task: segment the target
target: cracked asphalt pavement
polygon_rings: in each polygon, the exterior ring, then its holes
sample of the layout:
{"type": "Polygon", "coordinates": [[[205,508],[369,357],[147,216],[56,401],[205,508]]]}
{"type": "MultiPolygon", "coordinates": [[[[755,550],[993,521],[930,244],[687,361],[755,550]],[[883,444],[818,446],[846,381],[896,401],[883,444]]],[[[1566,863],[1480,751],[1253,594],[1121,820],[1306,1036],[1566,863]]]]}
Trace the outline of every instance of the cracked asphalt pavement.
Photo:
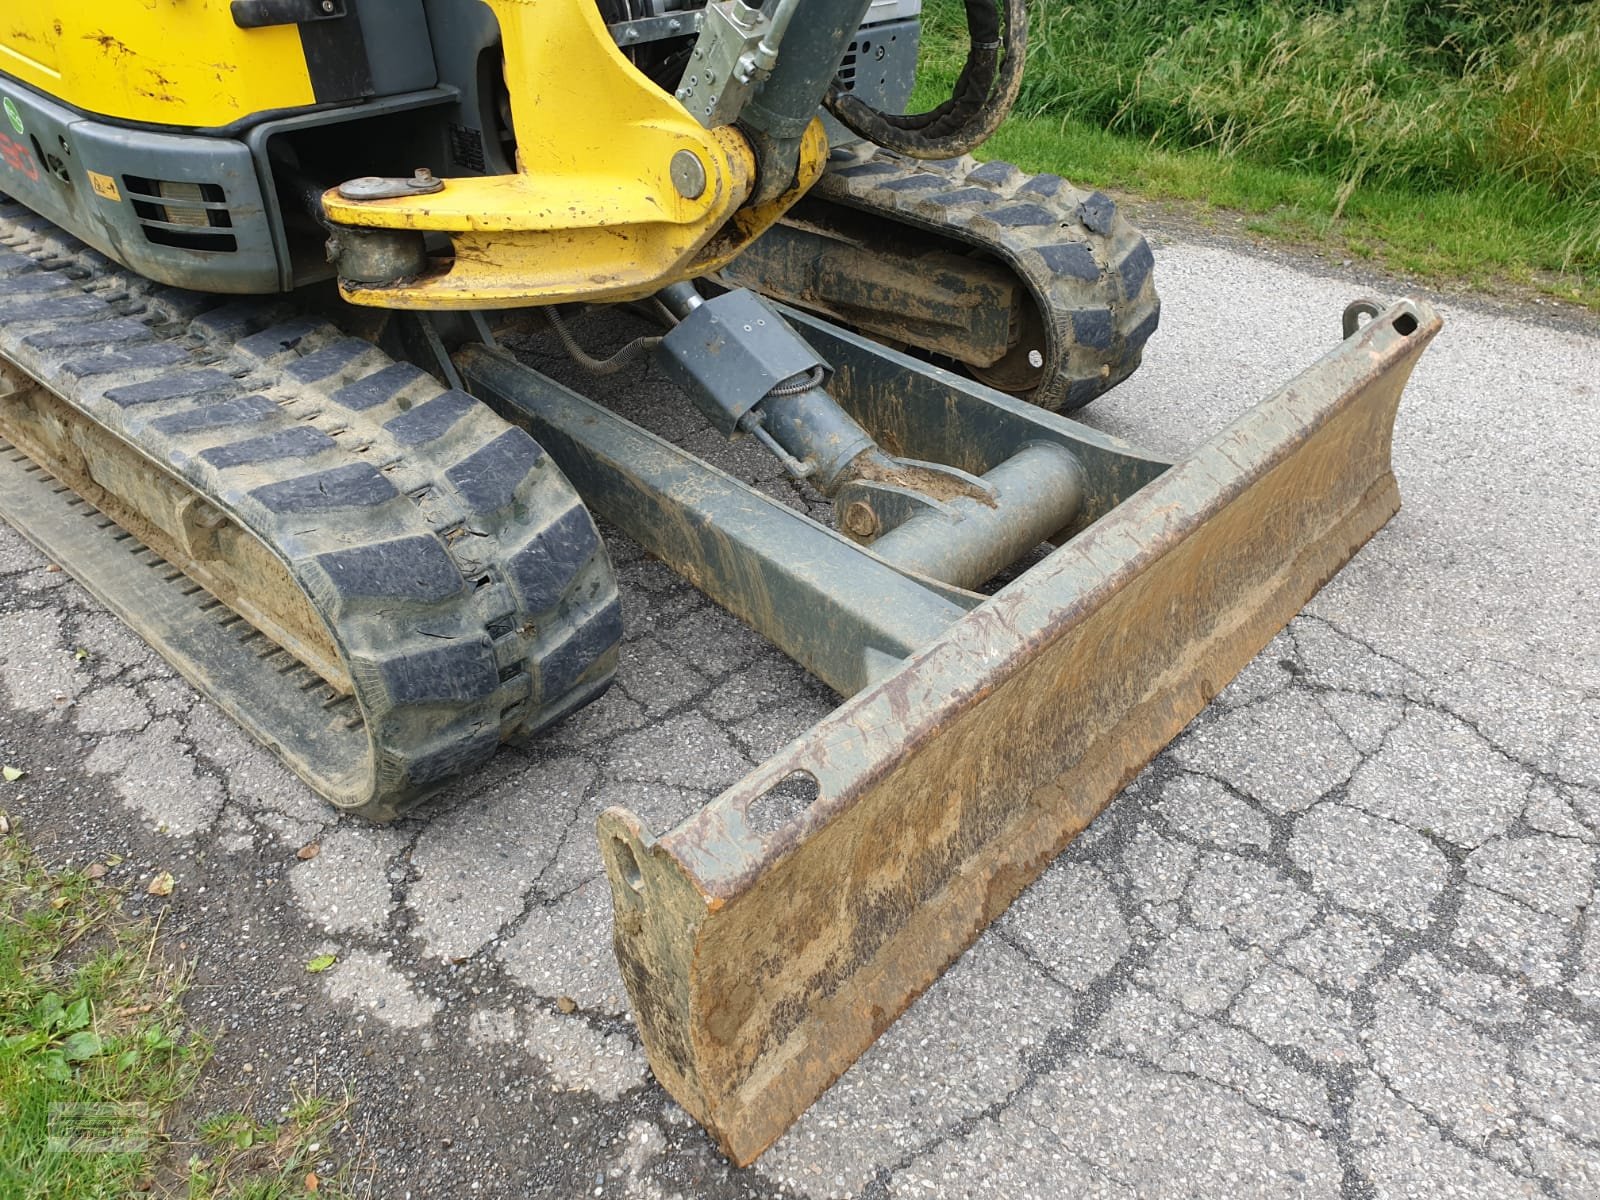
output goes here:
{"type": "MultiPolygon", "coordinates": [[[[1592,915],[1600,825],[1600,333],[1442,300],[1447,325],[1406,391],[1393,451],[1405,508],[753,1169],[732,1170],[648,1074],[611,956],[609,900],[591,826],[603,807],[622,802],[661,828],[681,818],[828,711],[832,694],[633,546],[612,538],[630,630],[617,687],[530,750],[508,750],[417,817],[380,829],[334,814],[9,528],[0,526],[0,755],[28,772],[0,801],[50,860],[79,865],[111,852],[134,909],[155,910],[141,885],[157,869],[177,876],[166,929],[197,966],[193,1019],[226,1032],[196,1106],[236,1101],[243,1081],[267,1109],[313,1079],[354,1090],[364,1184],[380,1196],[1322,1197],[1600,1195],[1600,929],[1592,915]],[[318,976],[303,964],[326,951],[339,963],[318,976]]],[[[1400,289],[1191,241],[1157,247],[1164,320],[1135,378],[1085,413],[1089,422],[1171,454],[1194,445],[1334,343],[1346,301],[1400,289]]],[[[754,445],[723,446],[643,367],[617,390],[617,404],[777,495],[794,495],[754,445]]],[[[598,349],[633,332],[590,321],[579,326],[598,349]]],[[[525,348],[539,365],[567,374],[546,343],[525,348]]]]}

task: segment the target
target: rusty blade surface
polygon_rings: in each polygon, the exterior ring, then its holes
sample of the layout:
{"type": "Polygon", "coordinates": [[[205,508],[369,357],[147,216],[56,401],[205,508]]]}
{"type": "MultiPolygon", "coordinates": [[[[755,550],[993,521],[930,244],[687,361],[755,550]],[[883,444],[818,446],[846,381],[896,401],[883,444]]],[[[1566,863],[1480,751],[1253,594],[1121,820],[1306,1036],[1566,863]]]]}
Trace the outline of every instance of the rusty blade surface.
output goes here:
{"type": "Polygon", "coordinates": [[[654,1073],[740,1165],[753,1160],[805,1110],[1400,506],[1389,453],[1399,395],[1418,357],[1442,324],[1427,304],[1404,300],[915,654],[900,671],[851,698],[799,739],[670,832],[653,837],[628,810],[608,809],[598,828],[614,896],[615,946],[654,1073]],[[769,791],[799,771],[816,780],[817,799],[786,820],[769,791]]]}

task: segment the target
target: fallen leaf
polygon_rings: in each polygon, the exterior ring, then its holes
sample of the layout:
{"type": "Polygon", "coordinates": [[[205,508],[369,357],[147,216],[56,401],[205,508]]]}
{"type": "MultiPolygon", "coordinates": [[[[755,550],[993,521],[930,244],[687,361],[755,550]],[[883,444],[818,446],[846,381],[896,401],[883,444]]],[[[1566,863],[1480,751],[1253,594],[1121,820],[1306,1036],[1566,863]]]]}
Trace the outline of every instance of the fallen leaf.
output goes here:
{"type": "Polygon", "coordinates": [[[107,866],[115,866],[121,864],[124,860],[122,856],[115,854],[109,854],[102,857],[107,866]]]}
{"type": "Polygon", "coordinates": [[[6,782],[14,782],[23,778],[25,774],[24,770],[9,764],[0,766],[0,773],[6,782]]]}
{"type": "Polygon", "coordinates": [[[59,573],[62,569],[58,564],[50,563],[45,568],[46,573],[59,573]]]}
{"type": "Polygon", "coordinates": [[[54,910],[58,911],[67,906],[70,902],[70,898],[66,896],[57,896],[51,900],[50,907],[54,910]]]}
{"type": "Polygon", "coordinates": [[[557,999],[556,1004],[559,1011],[564,1014],[569,1014],[577,1010],[577,1005],[574,999],[568,996],[563,995],[557,999]]]}
{"type": "Polygon", "coordinates": [[[304,1187],[307,1192],[316,1192],[319,1188],[320,1184],[320,1180],[315,1172],[308,1172],[304,1180],[304,1187]]]}
{"type": "Polygon", "coordinates": [[[107,872],[107,866],[99,862],[95,862],[86,867],[83,872],[84,877],[88,879],[95,880],[104,877],[107,872]]]}
{"type": "Polygon", "coordinates": [[[170,896],[173,890],[175,882],[173,875],[169,872],[164,871],[155,876],[147,887],[147,893],[154,896],[163,897],[170,896]]]}
{"type": "Polygon", "coordinates": [[[0,835],[5,835],[11,833],[11,825],[8,817],[4,814],[0,812],[0,835]]]}
{"type": "Polygon", "coordinates": [[[311,842],[301,847],[296,853],[296,856],[299,860],[308,861],[315,858],[320,852],[320,844],[316,842],[311,842]]]}
{"type": "Polygon", "coordinates": [[[337,956],[333,954],[322,954],[311,958],[306,965],[306,970],[310,973],[321,973],[329,969],[337,960],[337,956]]]}
{"type": "Polygon", "coordinates": [[[89,658],[89,651],[82,647],[76,648],[74,656],[77,661],[83,661],[89,658]]]}

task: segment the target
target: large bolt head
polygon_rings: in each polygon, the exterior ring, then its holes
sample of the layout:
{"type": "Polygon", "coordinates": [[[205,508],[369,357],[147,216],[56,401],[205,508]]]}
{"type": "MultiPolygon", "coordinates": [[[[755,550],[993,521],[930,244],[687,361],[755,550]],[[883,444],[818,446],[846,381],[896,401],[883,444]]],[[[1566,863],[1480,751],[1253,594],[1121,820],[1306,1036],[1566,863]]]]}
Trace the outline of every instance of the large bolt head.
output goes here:
{"type": "Polygon", "coordinates": [[[698,199],[704,194],[707,183],[706,171],[698,156],[688,149],[681,149],[673,155],[670,167],[670,176],[675,189],[683,198],[691,200],[698,199]]]}
{"type": "Polygon", "coordinates": [[[855,500],[847,504],[841,517],[841,523],[846,532],[858,538],[870,538],[877,532],[879,525],[876,513],[868,503],[862,500],[855,500]]]}

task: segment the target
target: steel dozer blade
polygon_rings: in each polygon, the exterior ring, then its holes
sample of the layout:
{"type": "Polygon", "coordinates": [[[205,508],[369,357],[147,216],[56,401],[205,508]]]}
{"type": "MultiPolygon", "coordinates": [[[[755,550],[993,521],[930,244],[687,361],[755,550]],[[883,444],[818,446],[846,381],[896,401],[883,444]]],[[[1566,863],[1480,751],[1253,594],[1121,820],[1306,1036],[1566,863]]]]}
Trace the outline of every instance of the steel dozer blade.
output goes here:
{"type": "Polygon", "coordinates": [[[1103,514],[1018,579],[945,626],[888,674],[881,674],[792,744],[671,831],[655,834],[624,808],[604,812],[598,828],[614,899],[616,951],[654,1074],[739,1165],[751,1162],[826,1089],[1392,515],[1400,504],[1390,460],[1392,427],[1404,382],[1442,322],[1424,302],[1401,301],[1379,314],[1291,383],[1103,514]]]}

